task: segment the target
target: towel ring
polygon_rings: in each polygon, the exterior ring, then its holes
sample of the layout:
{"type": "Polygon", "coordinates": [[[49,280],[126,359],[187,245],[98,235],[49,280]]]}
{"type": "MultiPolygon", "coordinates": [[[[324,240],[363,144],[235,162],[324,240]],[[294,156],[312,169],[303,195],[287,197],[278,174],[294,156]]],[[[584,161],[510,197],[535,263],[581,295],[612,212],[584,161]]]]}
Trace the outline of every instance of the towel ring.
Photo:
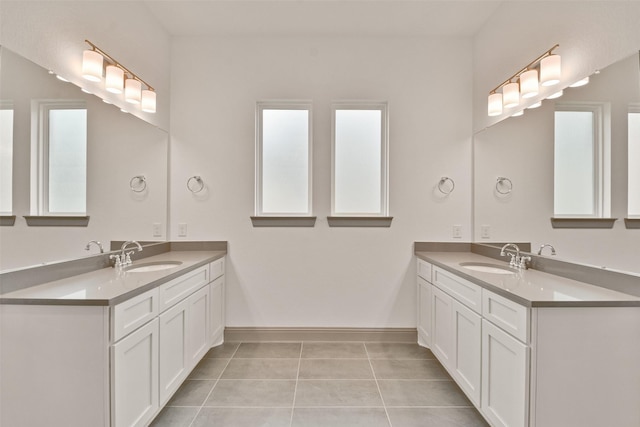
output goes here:
{"type": "Polygon", "coordinates": [[[453,192],[455,188],[455,184],[454,180],[450,178],[445,176],[440,179],[437,186],[439,191],[444,194],[447,195],[453,192]],[[447,190],[446,188],[442,188],[447,181],[451,182],[451,188],[447,190]]]}
{"type": "Polygon", "coordinates": [[[187,183],[187,187],[189,191],[195,194],[198,193],[204,189],[204,182],[200,176],[193,176],[188,179],[187,183]],[[194,181],[198,183],[199,187],[196,189],[192,187],[192,181],[194,181]]]}
{"type": "Polygon", "coordinates": [[[505,177],[499,177],[497,178],[496,187],[496,191],[500,194],[506,195],[512,192],[513,186],[512,182],[509,178],[505,177]],[[502,191],[500,188],[504,186],[505,188],[506,186],[506,191],[502,191]]]}
{"type": "Polygon", "coordinates": [[[146,177],[143,175],[137,175],[139,176],[134,176],[130,181],[130,187],[133,192],[139,193],[143,192],[147,188],[146,177]],[[134,186],[135,181],[139,182],[138,183],[138,184],[134,186]]]}

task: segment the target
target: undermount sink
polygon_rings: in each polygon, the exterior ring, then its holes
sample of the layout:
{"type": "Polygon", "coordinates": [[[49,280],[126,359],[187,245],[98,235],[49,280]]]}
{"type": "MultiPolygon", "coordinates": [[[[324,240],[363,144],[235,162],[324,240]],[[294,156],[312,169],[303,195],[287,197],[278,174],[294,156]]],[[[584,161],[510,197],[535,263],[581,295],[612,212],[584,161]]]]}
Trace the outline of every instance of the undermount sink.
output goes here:
{"type": "Polygon", "coordinates": [[[131,272],[150,272],[163,270],[173,268],[183,263],[180,261],[158,261],[156,262],[150,262],[134,265],[129,266],[124,268],[124,271],[131,272]]]}
{"type": "Polygon", "coordinates": [[[495,274],[500,274],[505,275],[514,274],[517,272],[509,267],[496,264],[485,263],[475,262],[463,262],[459,265],[467,269],[479,272],[495,274]]]}

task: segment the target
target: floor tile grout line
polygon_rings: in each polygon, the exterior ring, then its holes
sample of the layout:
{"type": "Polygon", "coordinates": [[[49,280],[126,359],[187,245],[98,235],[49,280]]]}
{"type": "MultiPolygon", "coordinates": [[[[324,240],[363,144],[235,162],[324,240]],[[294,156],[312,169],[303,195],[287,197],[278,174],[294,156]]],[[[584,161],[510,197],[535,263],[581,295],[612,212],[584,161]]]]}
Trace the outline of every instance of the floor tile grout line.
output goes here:
{"type": "Polygon", "coordinates": [[[296,375],[296,379],[294,387],[294,393],[292,405],[291,409],[290,422],[289,426],[292,427],[295,408],[296,399],[297,395],[297,388],[300,374],[300,370],[302,358],[302,355],[304,347],[304,342],[301,342],[300,348],[300,352],[298,362],[298,366],[296,375]]]}
{"type": "MultiPolygon", "coordinates": [[[[240,342],[231,356],[228,360],[225,366],[221,371],[208,394],[201,405],[200,405],[196,414],[189,425],[189,427],[193,426],[195,421],[202,410],[204,408],[207,401],[213,392],[221,377],[233,358],[233,357],[237,352],[240,347],[241,343],[240,342]]],[[[210,347],[213,348],[215,347],[210,347]]]]}
{"type": "Polygon", "coordinates": [[[380,397],[389,426],[389,427],[393,427],[390,418],[379,384],[377,378],[371,359],[366,343],[364,345],[366,354],[367,354],[368,359],[370,368],[380,397]]]}

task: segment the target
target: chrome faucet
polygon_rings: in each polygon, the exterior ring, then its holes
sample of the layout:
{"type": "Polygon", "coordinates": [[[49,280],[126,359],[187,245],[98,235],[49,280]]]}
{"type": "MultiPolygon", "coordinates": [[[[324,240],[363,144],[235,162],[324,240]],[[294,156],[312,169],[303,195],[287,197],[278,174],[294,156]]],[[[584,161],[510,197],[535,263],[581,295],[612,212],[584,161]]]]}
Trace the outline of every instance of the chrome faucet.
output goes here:
{"type": "Polygon", "coordinates": [[[101,242],[94,240],[92,240],[88,242],[85,248],[86,251],[89,251],[90,249],[91,244],[94,244],[99,247],[100,253],[104,253],[104,250],[102,245],[101,242]]]}
{"type": "Polygon", "coordinates": [[[515,249],[516,253],[507,253],[511,258],[509,265],[512,267],[520,269],[528,269],[527,261],[531,261],[531,257],[527,256],[521,256],[519,247],[515,244],[511,243],[507,243],[501,248],[500,256],[506,256],[507,254],[506,249],[511,247],[515,249]]]}
{"type": "Polygon", "coordinates": [[[553,245],[549,244],[542,244],[539,249],[537,253],[538,255],[542,255],[542,252],[545,247],[547,247],[551,249],[551,255],[556,255],[556,251],[553,245]]]}
{"type": "Polygon", "coordinates": [[[137,245],[137,251],[140,252],[143,250],[142,246],[136,241],[125,241],[121,247],[121,254],[116,254],[110,255],[110,259],[114,259],[114,267],[121,268],[132,263],[131,256],[135,251],[126,252],[127,245],[133,244],[137,245]]]}

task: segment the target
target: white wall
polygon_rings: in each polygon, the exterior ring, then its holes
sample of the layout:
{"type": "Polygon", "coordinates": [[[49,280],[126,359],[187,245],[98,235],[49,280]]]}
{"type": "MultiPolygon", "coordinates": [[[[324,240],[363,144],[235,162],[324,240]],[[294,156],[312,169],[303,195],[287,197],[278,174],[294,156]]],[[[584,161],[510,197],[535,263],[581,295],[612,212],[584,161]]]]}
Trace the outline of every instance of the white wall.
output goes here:
{"type": "Polygon", "coordinates": [[[554,211],[554,101],[548,100],[538,109],[526,111],[523,117],[511,118],[474,135],[475,241],[530,241],[534,250],[544,243],[554,244],[560,259],[640,273],[638,262],[638,230],[625,228],[623,218],[627,216],[627,115],[629,103],[640,101],[640,70],[637,51],[634,55],[603,70],[601,74],[593,76],[589,85],[565,90],[565,94],[559,101],[611,102],[611,217],[618,218],[613,229],[553,229],[550,220],[554,211]],[[497,176],[508,176],[513,182],[513,192],[507,196],[498,195],[494,190],[497,176]],[[481,225],[491,225],[491,239],[482,239],[481,225]]]}
{"type": "MultiPolygon", "coordinates": [[[[54,76],[48,75],[47,71],[3,47],[2,52],[2,73],[0,81],[0,98],[12,101],[14,108],[13,213],[17,217],[15,225],[0,227],[0,270],[4,270],[85,256],[90,254],[83,249],[89,240],[100,240],[108,251],[109,240],[164,240],[166,236],[154,237],[152,223],[160,223],[163,230],[167,222],[168,134],[152,125],[107,105],[94,96],[82,93],[76,86],[58,81],[54,76]],[[23,215],[30,215],[30,178],[31,102],[35,99],[82,99],[87,104],[87,213],[90,217],[89,225],[85,227],[28,227],[23,215]],[[129,184],[132,177],[141,174],[147,176],[148,190],[138,194],[131,191],[129,184]]],[[[96,247],[91,247],[91,253],[96,253],[96,247]]]]}
{"type": "Polygon", "coordinates": [[[167,130],[169,123],[170,37],[151,15],[142,2],[126,1],[25,1],[3,0],[0,4],[0,44],[44,67],[57,73],[79,86],[87,88],[148,122],[167,130]],[[120,95],[114,95],[105,91],[101,83],[91,83],[81,78],[82,51],[88,48],[85,38],[91,41],[154,87],[157,93],[157,110],[155,114],[145,113],[126,104],[120,95]]]}
{"type": "Polygon", "coordinates": [[[227,321],[229,326],[415,327],[415,271],[412,242],[423,240],[451,240],[453,224],[463,226],[463,240],[470,240],[471,125],[471,40],[411,38],[362,38],[251,37],[245,38],[175,38],[172,51],[171,170],[171,239],[178,240],[178,223],[187,223],[189,240],[229,240],[227,279],[227,321]],[[330,214],[330,101],[344,99],[387,100],[390,113],[390,212],[394,218],[391,228],[329,228],[325,217],[330,214]],[[270,99],[303,99],[313,101],[314,140],[313,207],[318,219],[315,228],[253,228],[249,218],[254,212],[254,138],[255,102],[270,99]],[[440,197],[434,187],[443,174],[456,180],[456,189],[448,198],[440,197]],[[208,186],[203,195],[195,196],[186,190],[186,181],[192,175],[201,175],[208,186]]]}

